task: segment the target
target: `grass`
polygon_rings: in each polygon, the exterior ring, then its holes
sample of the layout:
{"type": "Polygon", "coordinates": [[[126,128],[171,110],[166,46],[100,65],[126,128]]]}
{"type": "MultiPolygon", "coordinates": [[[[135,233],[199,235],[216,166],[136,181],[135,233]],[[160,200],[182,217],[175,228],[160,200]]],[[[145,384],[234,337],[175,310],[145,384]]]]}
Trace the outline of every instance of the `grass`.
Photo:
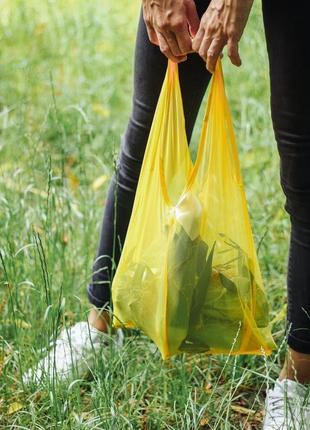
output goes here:
{"type": "MultiPolygon", "coordinates": [[[[76,380],[70,387],[56,384],[25,388],[21,382],[21,373],[36,362],[42,348],[48,345],[51,338],[55,339],[60,327],[85,319],[89,307],[86,296],[86,286],[91,274],[106,191],[122,133],[129,115],[132,89],[132,60],[139,4],[128,0],[111,2],[71,0],[50,0],[44,1],[0,0],[0,53],[1,69],[0,92],[0,339],[0,429],[241,429],[259,429],[261,424],[264,393],[268,382],[276,377],[280,367],[281,350],[269,358],[248,356],[234,357],[178,356],[165,363],[143,334],[129,331],[124,349],[118,351],[111,347],[107,357],[98,354],[92,380],[76,380]]],[[[284,333],[286,264],[290,224],[283,208],[284,199],[279,183],[279,161],[271,125],[269,107],[268,68],[260,7],[257,3],[240,47],[244,66],[237,71],[224,59],[227,88],[234,120],[251,218],[262,270],[272,309],[273,329],[276,341],[280,346],[284,333]]],[[[197,143],[201,113],[192,140],[197,143]]]]}

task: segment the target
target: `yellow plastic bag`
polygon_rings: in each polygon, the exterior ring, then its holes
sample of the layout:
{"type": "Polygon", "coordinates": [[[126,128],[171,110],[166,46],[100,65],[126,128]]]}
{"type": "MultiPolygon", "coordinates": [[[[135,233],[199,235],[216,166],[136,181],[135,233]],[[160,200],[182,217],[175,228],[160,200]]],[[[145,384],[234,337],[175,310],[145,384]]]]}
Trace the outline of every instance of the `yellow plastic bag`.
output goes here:
{"type": "Polygon", "coordinates": [[[271,335],[269,323],[268,307],[252,235],[231,118],[225,93],[221,65],[219,61],[213,77],[195,165],[192,163],[187,141],[177,65],[169,61],[165,79],[156,110],[145,154],[130,222],[120,261],[112,285],[113,327],[139,328],[156,343],[164,359],[181,352],[205,352],[211,354],[270,354],[275,345],[271,335]]]}

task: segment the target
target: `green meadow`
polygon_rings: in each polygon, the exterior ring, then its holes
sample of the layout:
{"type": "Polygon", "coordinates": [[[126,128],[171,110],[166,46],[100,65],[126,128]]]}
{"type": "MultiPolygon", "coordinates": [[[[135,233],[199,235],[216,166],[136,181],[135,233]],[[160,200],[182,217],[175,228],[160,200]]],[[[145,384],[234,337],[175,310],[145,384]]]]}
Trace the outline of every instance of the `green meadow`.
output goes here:
{"type": "MultiPolygon", "coordinates": [[[[107,188],[117,158],[121,136],[126,126],[131,107],[133,55],[139,3],[131,0],[106,1],[56,0],[0,0],[0,429],[114,429],[155,430],[260,429],[265,391],[277,376],[285,350],[284,330],[286,294],[286,266],[289,238],[289,219],[283,208],[284,198],[279,181],[279,160],[270,117],[268,64],[260,5],[256,3],[240,47],[243,64],[240,69],[233,68],[224,56],[223,62],[226,85],[236,133],[242,170],[255,241],[271,309],[272,330],[279,349],[270,357],[234,356],[178,355],[164,362],[152,342],[141,333],[133,330],[127,332],[124,347],[118,351],[112,345],[96,357],[96,365],[90,378],[73,380],[70,384],[47,382],[39,386],[24,386],[20,376],[42,356],[42,350],[54,342],[60,329],[86,318],[89,308],[85,289],[91,275],[107,188]]],[[[195,156],[205,100],[192,139],[192,151],[195,156]]]]}

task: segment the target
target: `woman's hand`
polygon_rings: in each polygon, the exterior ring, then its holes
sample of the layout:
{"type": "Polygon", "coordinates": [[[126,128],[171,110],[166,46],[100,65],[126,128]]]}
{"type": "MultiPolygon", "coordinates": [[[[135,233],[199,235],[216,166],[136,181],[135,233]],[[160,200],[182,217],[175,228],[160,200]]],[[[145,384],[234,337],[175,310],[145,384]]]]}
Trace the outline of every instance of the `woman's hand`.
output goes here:
{"type": "Polygon", "coordinates": [[[238,44],[246,24],[254,0],[212,0],[201,20],[199,29],[192,43],[193,50],[197,52],[206,62],[207,69],[211,72],[214,71],[217,60],[226,44],[229,58],[234,65],[238,66],[242,65],[238,50],[238,44]]]}
{"type": "Polygon", "coordinates": [[[198,17],[194,0],[142,0],[144,21],[145,21],[150,41],[155,44],[159,45],[161,52],[175,62],[180,62],[186,60],[188,52],[192,52],[192,43],[191,36],[194,36],[198,30],[200,21],[198,17]]]}

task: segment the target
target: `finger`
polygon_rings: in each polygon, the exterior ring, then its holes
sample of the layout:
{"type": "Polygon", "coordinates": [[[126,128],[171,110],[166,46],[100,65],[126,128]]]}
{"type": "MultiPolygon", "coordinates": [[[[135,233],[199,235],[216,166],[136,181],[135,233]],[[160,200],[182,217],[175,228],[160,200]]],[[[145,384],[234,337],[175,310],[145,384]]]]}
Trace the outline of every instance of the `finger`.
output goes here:
{"type": "Polygon", "coordinates": [[[188,0],[185,5],[186,9],[187,19],[191,36],[194,37],[199,29],[200,21],[197,11],[195,3],[193,0],[188,0]]]}
{"type": "Polygon", "coordinates": [[[206,61],[207,60],[208,50],[212,42],[212,36],[208,35],[207,32],[206,32],[200,45],[198,52],[201,57],[206,61]]]}
{"type": "Polygon", "coordinates": [[[238,67],[241,66],[241,60],[238,49],[238,43],[236,40],[230,39],[229,38],[227,45],[227,52],[230,59],[233,65],[238,66],[238,67]]]}
{"type": "Polygon", "coordinates": [[[200,48],[202,42],[205,34],[205,32],[203,28],[200,28],[196,34],[192,41],[192,49],[196,52],[198,52],[200,48]]]}
{"type": "Polygon", "coordinates": [[[151,26],[146,26],[147,31],[150,42],[156,45],[159,45],[158,39],[155,31],[151,26]]]}
{"type": "Polygon", "coordinates": [[[181,54],[185,55],[188,53],[193,51],[192,47],[192,43],[190,37],[187,26],[184,26],[184,28],[182,31],[176,32],[175,33],[176,40],[180,50],[181,54]]]}
{"type": "Polygon", "coordinates": [[[225,43],[224,39],[222,39],[216,38],[215,40],[214,38],[207,52],[207,57],[206,66],[209,72],[213,73],[215,69],[216,63],[224,47],[225,43]]]}
{"type": "Polygon", "coordinates": [[[157,32],[157,37],[159,44],[160,49],[163,54],[169,59],[177,63],[184,61],[188,58],[187,57],[183,55],[184,56],[176,56],[172,53],[168,43],[165,38],[165,36],[161,33],[157,32]]]}
{"type": "Polygon", "coordinates": [[[177,57],[182,55],[182,53],[180,49],[177,41],[176,36],[173,32],[168,32],[164,34],[164,36],[166,40],[173,55],[177,57]]]}

